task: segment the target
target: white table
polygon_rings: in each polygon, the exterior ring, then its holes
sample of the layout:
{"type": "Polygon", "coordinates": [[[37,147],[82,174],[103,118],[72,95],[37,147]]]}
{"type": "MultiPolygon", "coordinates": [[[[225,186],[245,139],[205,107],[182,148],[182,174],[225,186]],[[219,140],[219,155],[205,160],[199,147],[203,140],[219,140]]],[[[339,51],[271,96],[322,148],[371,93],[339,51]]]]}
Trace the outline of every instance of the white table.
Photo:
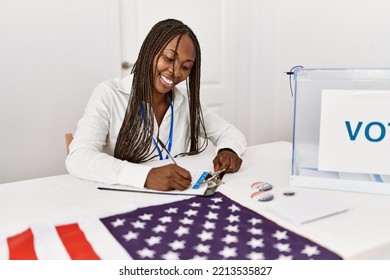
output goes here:
{"type": "MultiPolygon", "coordinates": [[[[243,164],[241,169],[238,173],[225,175],[224,179],[225,183],[219,190],[232,199],[283,226],[337,253],[345,259],[390,259],[390,196],[351,192],[344,192],[309,188],[289,187],[289,178],[291,171],[291,143],[285,142],[268,143],[249,147],[243,156],[243,164]],[[289,199],[294,199],[303,193],[316,193],[351,205],[348,211],[301,225],[293,224],[272,214],[266,209],[266,205],[270,205],[283,196],[283,192],[293,190],[296,194],[289,199]],[[258,202],[250,198],[252,191],[250,185],[256,181],[266,181],[273,184],[274,200],[267,202],[258,202]]],[[[184,198],[177,196],[96,190],[96,182],[90,182],[78,179],[68,175],[50,177],[4,184],[0,184],[0,239],[21,232],[33,224],[46,223],[57,223],[61,221],[71,220],[75,217],[113,213],[134,208],[170,202],[184,198]]],[[[213,153],[205,153],[197,156],[177,159],[179,164],[187,167],[211,170],[213,153]]]]}

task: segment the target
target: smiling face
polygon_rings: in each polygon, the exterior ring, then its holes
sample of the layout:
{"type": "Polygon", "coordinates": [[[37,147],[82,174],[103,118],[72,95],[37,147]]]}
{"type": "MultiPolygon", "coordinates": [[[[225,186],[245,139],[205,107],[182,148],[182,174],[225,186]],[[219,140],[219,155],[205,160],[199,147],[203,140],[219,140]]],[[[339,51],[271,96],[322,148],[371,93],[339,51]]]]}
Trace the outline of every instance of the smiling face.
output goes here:
{"type": "Polygon", "coordinates": [[[176,85],[183,81],[189,76],[195,60],[195,49],[194,44],[190,37],[186,34],[180,35],[173,38],[159,54],[154,59],[155,70],[154,75],[154,83],[155,93],[159,93],[164,94],[170,91],[176,85]]]}

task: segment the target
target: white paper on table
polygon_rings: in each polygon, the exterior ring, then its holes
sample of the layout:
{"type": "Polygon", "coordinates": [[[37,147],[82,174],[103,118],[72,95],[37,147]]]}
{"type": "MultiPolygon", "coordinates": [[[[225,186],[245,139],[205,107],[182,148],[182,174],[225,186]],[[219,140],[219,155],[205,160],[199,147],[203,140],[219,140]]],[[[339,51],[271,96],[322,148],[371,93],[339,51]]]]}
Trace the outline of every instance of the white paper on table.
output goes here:
{"type": "Polygon", "coordinates": [[[348,206],[340,202],[318,194],[310,193],[300,193],[293,196],[284,196],[278,197],[264,206],[264,209],[277,216],[292,223],[299,225],[330,216],[336,214],[341,213],[349,209],[348,206]]]}
{"type": "Polygon", "coordinates": [[[200,196],[205,194],[207,187],[207,183],[203,183],[206,176],[209,173],[205,171],[193,170],[189,170],[190,174],[191,174],[192,182],[190,187],[182,191],[177,190],[165,191],[161,191],[143,188],[131,187],[133,186],[119,185],[97,184],[97,189],[109,190],[128,191],[132,192],[151,193],[165,194],[178,195],[187,195],[200,196]]]}

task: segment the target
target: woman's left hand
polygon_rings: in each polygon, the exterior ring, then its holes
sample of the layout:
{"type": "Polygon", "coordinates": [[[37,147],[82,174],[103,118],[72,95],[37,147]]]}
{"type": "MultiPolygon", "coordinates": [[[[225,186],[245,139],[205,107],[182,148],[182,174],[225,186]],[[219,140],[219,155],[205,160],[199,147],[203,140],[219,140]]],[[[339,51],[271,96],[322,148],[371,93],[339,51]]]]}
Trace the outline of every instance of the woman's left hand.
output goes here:
{"type": "Polygon", "coordinates": [[[216,171],[224,169],[228,173],[232,173],[237,172],[240,168],[242,163],[242,159],[235,153],[233,151],[227,150],[223,150],[219,152],[218,153],[216,157],[215,157],[213,161],[214,167],[214,171],[216,171]]]}

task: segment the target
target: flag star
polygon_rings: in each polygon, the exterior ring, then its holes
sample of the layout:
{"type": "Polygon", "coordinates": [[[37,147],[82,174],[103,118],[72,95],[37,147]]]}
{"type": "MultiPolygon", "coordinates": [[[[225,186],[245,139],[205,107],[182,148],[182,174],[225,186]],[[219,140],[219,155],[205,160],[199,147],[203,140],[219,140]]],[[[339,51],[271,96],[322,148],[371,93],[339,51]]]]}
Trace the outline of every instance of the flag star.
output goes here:
{"type": "Polygon", "coordinates": [[[185,240],[174,240],[174,241],[168,244],[168,246],[170,246],[172,250],[177,250],[186,248],[185,247],[185,240]]]}
{"type": "Polygon", "coordinates": [[[215,203],[222,202],[223,201],[221,197],[216,197],[218,198],[211,198],[211,200],[215,203]]]}
{"type": "Polygon", "coordinates": [[[127,220],[125,219],[121,219],[117,218],[114,222],[111,222],[112,226],[115,228],[121,226],[123,226],[125,221],[127,220]]]}
{"type": "Polygon", "coordinates": [[[144,240],[149,244],[147,245],[152,246],[156,244],[159,244],[162,238],[163,237],[157,236],[152,236],[149,238],[144,240]]]}
{"type": "Polygon", "coordinates": [[[265,258],[263,253],[255,252],[251,252],[250,254],[246,255],[247,258],[253,260],[264,260],[265,258]]]}
{"type": "Polygon", "coordinates": [[[189,228],[187,227],[179,226],[179,228],[175,231],[174,232],[176,235],[180,237],[186,234],[189,234],[189,228]]]}
{"type": "Polygon", "coordinates": [[[170,207],[170,208],[165,210],[165,212],[169,214],[173,213],[177,213],[178,208],[176,208],[170,207]]]}
{"type": "Polygon", "coordinates": [[[303,254],[305,254],[310,257],[314,255],[319,255],[320,253],[320,251],[319,251],[317,246],[315,246],[305,245],[305,248],[300,252],[303,254]]]}
{"type": "Polygon", "coordinates": [[[237,256],[236,249],[236,248],[232,247],[234,248],[227,247],[229,246],[224,246],[223,250],[219,251],[218,254],[222,256],[226,259],[230,257],[234,257],[237,256]]]}
{"type": "Polygon", "coordinates": [[[191,259],[196,260],[207,260],[207,257],[206,256],[202,256],[196,255],[191,259]]]}
{"type": "Polygon", "coordinates": [[[162,223],[168,223],[172,222],[172,217],[170,216],[166,216],[159,218],[159,221],[162,223]]]}
{"type": "Polygon", "coordinates": [[[262,229],[257,229],[259,228],[250,227],[252,228],[248,229],[248,232],[252,234],[253,235],[262,235],[263,233],[262,229]]]}
{"type": "Polygon", "coordinates": [[[178,260],[179,258],[179,253],[170,251],[169,250],[166,254],[162,255],[162,258],[166,260],[178,260]]]}
{"type": "Polygon", "coordinates": [[[141,216],[138,217],[142,220],[151,220],[151,219],[153,215],[154,214],[145,214],[147,213],[144,214],[141,216]]]}
{"type": "Polygon", "coordinates": [[[208,240],[212,240],[213,236],[213,233],[212,232],[208,232],[204,230],[203,229],[202,233],[197,235],[202,241],[203,242],[208,240]]]}
{"type": "Polygon", "coordinates": [[[215,229],[215,223],[213,222],[206,221],[204,225],[203,225],[205,229],[215,229]]]}
{"type": "Polygon", "coordinates": [[[184,214],[190,217],[191,216],[196,216],[198,212],[198,211],[190,209],[188,211],[184,212],[184,214]]]}
{"type": "Polygon", "coordinates": [[[271,236],[277,239],[279,241],[285,239],[287,240],[288,239],[287,232],[288,231],[282,231],[278,230],[271,236]]]}
{"type": "Polygon", "coordinates": [[[291,260],[294,258],[290,255],[286,256],[282,254],[280,255],[279,256],[277,260],[291,260]]]}
{"type": "Polygon", "coordinates": [[[208,219],[218,219],[218,214],[213,212],[209,211],[207,215],[205,217],[208,219]]]}
{"type": "Polygon", "coordinates": [[[210,207],[212,209],[220,209],[220,206],[212,204],[207,206],[210,207]]]}
{"type": "Polygon", "coordinates": [[[189,205],[192,207],[201,207],[201,203],[198,203],[194,202],[189,205]]]}
{"type": "Polygon", "coordinates": [[[237,222],[241,221],[239,220],[239,216],[237,214],[237,216],[230,214],[232,215],[228,215],[230,216],[226,218],[230,223],[237,222]]]}
{"type": "Polygon", "coordinates": [[[253,225],[251,226],[254,226],[259,223],[262,223],[262,220],[261,219],[251,218],[251,219],[247,221],[251,224],[253,225]]]}
{"type": "Polygon", "coordinates": [[[140,233],[132,232],[134,231],[130,231],[125,235],[123,235],[123,238],[127,241],[129,241],[133,239],[137,239],[139,234],[140,233]]]}
{"type": "Polygon", "coordinates": [[[144,249],[140,250],[137,251],[138,255],[140,255],[141,258],[148,258],[152,259],[154,257],[155,251],[151,250],[147,248],[142,248],[144,249]]]}
{"type": "Polygon", "coordinates": [[[289,252],[292,250],[288,247],[291,245],[287,243],[285,244],[279,242],[273,246],[281,252],[289,252]]]}
{"type": "Polygon", "coordinates": [[[200,243],[198,245],[193,248],[199,253],[206,253],[206,254],[210,253],[210,245],[204,245],[200,243]]]}
{"type": "Polygon", "coordinates": [[[264,247],[264,243],[262,242],[265,241],[261,238],[262,239],[251,238],[251,240],[246,243],[247,245],[251,246],[252,249],[259,247],[264,247]]]}
{"type": "Polygon", "coordinates": [[[227,208],[229,209],[234,213],[236,211],[240,211],[240,208],[238,207],[234,204],[233,204],[227,208]]]}
{"type": "Polygon", "coordinates": [[[157,226],[152,229],[155,233],[166,232],[166,226],[164,225],[159,225],[157,226]]]}
{"type": "Polygon", "coordinates": [[[238,233],[239,232],[238,225],[233,225],[235,226],[231,225],[229,225],[223,229],[227,230],[229,232],[234,232],[238,233]]]}
{"type": "Polygon", "coordinates": [[[239,242],[238,241],[237,237],[229,234],[227,234],[224,238],[220,239],[224,242],[228,244],[235,242],[239,242]]]}
{"type": "Polygon", "coordinates": [[[195,220],[190,219],[186,217],[182,218],[184,219],[178,220],[183,224],[188,225],[192,225],[194,221],[195,220]]]}
{"type": "Polygon", "coordinates": [[[132,222],[131,224],[132,224],[134,228],[143,229],[145,228],[145,223],[137,220],[136,222],[132,222]]]}

